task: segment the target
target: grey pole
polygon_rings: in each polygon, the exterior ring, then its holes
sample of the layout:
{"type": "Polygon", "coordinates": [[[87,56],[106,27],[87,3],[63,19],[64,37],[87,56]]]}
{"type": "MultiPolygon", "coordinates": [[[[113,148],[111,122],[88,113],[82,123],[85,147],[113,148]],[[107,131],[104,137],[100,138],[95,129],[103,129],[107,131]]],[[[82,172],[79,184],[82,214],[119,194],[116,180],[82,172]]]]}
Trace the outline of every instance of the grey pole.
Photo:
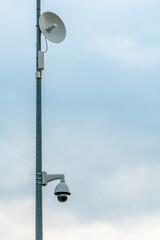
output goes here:
{"type": "Polygon", "coordinates": [[[43,232],[42,227],[43,229],[42,216],[42,186],[41,182],[42,170],[42,109],[41,82],[41,72],[38,68],[38,53],[41,49],[41,32],[39,26],[39,18],[41,14],[41,0],[37,0],[36,10],[37,20],[36,26],[37,28],[37,34],[36,53],[36,71],[39,72],[39,77],[36,77],[36,240],[43,240],[43,232]]]}

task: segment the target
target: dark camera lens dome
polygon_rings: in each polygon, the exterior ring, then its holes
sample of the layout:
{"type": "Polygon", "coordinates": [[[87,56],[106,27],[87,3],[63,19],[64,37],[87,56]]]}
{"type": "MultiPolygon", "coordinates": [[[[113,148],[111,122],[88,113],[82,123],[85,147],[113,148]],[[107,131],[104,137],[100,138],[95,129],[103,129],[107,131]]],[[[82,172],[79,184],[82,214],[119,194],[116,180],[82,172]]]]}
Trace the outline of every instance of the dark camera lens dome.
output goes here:
{"type": "Polygon", "coordinates": [[[66,194],[58,194],[57,197],[60,202],[64,202],[67,201],[68,197],[66,194]]]}

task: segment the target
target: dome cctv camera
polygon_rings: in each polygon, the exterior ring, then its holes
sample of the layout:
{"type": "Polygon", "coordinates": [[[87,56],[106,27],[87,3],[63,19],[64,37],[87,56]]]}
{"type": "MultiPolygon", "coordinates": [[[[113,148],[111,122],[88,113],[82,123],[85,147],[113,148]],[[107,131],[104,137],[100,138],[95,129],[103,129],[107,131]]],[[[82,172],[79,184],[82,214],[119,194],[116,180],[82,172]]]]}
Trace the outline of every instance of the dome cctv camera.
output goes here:
{"type": "Polygon", "coordinates": [[[42,186],[46,186],[49,182],[59,179],[62,181],[57,185],[55,189],[54,194],[58,196],[57,197],[58,201],[63,202],[67,201],[69,195],[71,195],[70,189],[69,188],[65,181],[65,177],[64,174],[47,174],[44,170],[42,173],[42,186]]]}
{"type": "Polygon", "coordinates": [[[68,196],[71,195],[70,189],[69,189],[68,185],[64,182],[60,182],[56,187],[54,193],[57,197],[58,201],[63,202],[64,202],[68,200],[68,196]]]}

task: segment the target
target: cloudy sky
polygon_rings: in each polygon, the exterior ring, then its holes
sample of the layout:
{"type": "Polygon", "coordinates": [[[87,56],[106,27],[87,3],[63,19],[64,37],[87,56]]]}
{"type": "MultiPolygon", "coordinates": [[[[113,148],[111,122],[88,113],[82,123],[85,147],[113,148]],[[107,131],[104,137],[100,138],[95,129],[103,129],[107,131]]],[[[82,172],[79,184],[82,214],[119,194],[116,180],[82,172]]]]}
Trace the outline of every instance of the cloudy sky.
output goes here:
{"type": "MultiPolygon", "coordinates": [[[[42,5],[42,12],[49,11],[54,12],[62,18],[66,26],[67,36],[64,42],[60,44],[48,43],[49,49],[45,56],[45,68],[43,76],[43,170],[49,173],[65,173],[67,181],[71,189],[72,193],[69,201],[63,204],[59,203],[53,194],[55,183],[50,184],[43,189],[44,221],[44,240],[56,240],[95,240],[99,239],[120,240],[158,240],[160,236],[160,153],[159,149],[160,141],[160,69],[160,2],[156,0],[76,0],[43,0],[42,5]]],[[[1,55],[0,62],[1,66],[0,109],[1,114],[0,139],[0,167],[1,171],[0,192],[0,235],[3,240],[29,240],[34,239],[35,185],[35,92],[36,84],[35,79],[36,1],[7,0],[1,2],[0,24],[1,28],[1,55]]],[[[42,47],[45,51],[45,42],[42,36],[42,47]]]]}

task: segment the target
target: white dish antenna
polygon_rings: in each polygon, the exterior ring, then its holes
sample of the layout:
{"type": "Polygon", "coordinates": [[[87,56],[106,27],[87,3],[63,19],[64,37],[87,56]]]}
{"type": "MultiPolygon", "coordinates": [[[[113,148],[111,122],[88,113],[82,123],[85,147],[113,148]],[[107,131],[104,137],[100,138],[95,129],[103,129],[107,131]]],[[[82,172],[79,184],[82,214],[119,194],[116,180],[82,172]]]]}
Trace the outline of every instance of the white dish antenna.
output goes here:
{"type": "Polygon", "coordinates": [[[41,31],[46,38],[50,41],[55,43],[59,43],[63,41],[65,39],[66,35],[66,29],[64,24],[62,20],[55,14],[51,12],[45,12],[40,16],[39,23],[41,31]]]}

